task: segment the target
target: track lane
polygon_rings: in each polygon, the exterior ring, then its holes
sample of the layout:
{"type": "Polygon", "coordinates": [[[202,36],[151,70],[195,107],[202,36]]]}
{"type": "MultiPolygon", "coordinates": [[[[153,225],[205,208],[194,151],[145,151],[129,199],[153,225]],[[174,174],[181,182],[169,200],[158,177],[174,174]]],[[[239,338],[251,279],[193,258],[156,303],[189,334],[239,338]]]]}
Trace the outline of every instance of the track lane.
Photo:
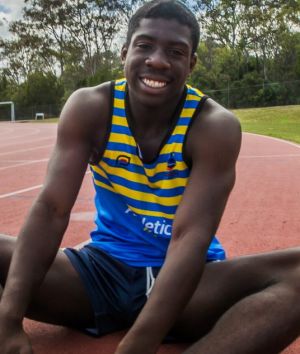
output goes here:
{"type": "MultiPolygon", "coordinates": [[[[218,236],[223,243],[230,257],[288,247],[298,246],[300,231],[300,184],[298,180],[300,173],[300,146],[296,144],[277,139],[251,134],[243,134],[243,140],[241,152],[237,166],[237,181],[218,231],[218,236]]],[[[0,143],[0,195],[12,193],[16,191],[37,186],[43,183],[47,161],[33,162],[39,160],[48,158],[54,145],[46,146],[34,142],[35,138],[46,137],[49,129],[49,138],[55,139],[56,124],[41,124],[40,137],[30,129],[36,129],[36,124],[0,124],[0,137],[5,127],[6,143],[16,141],[28,133],[32,135],[32,146],[29,142],[23,150],[19,144],[11,147],[10,151],[3,151],[0,143]],[[13,135],[18,138],[12,141],[13,135]]],[[[37,323],[25,320],[25,324],[32,339],[37,354],[75,353],[113,353],[113,349],[122,334],[116,334],[96,340],[64,328],[37,323]]],[[[62,246],[73,246],[86,240],[90,231],[93,227],[93,188],[90,175],[86,175],[77,200],[73,209],[69,227],[64,238],[62,246]]],[[[0,233],[16,236],[32,203],[38,194],[39,188],[37,188],[0,199],[0,233]]],[[[175,354],[182,352],[182,347],[174,346],[163,346],[159,353],[163,354],[175,354]]],[[[296,342],[282,353],[286,354],[296,354],[300,352],[300,340],[296,342]]]]}

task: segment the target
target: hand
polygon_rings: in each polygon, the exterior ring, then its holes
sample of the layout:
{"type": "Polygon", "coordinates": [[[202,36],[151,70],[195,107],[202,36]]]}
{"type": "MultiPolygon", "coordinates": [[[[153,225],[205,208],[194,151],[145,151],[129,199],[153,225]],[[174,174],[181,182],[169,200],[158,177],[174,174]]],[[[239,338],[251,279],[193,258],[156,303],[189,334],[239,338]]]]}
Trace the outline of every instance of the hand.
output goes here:
{"type": "Polygon", "coordinates": [[[7,327],[1,325],[0,332],[0,354],[34,354],[28,337],[22,327],[17,327],[13,328],[9,326],[7,327]]]}
{"type": "Polygon", "coordinates": [[[115,354],[154,354],[157,352],[155,351],[147,351],[144,347],[142,350],[136,349],[122,348],[119,346],[118,346],[115,352],[115,354]]]}
{"type": "Polygon", "coordinates": [[[137,341],[134,343],[129,344],[129,341],[127,341],[123,339],[119,344],[115,352],[115,354],[154,354],[158,351],[154,349],[153,349],[146,345],[141,343],[138,343],[137,341]]]}

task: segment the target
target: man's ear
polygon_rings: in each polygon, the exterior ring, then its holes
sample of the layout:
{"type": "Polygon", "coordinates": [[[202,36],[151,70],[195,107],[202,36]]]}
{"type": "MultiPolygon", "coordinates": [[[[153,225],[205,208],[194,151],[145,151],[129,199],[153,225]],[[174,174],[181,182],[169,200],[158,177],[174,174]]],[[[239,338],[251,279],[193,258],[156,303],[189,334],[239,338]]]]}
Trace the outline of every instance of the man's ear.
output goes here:
{"type": "Polygon", "coordinates": [[[197,62],[197,53],[193,53],[191,58],[190,67],[190,73],[192,72],[197,62]]]}
{"type": "Polygon", "coordinates": [[[126,45],[125,43],[122,47],[121,52],[121,56],[122,64],[126,63],[125,62],[128,50],[127,46],[126,45]]]}

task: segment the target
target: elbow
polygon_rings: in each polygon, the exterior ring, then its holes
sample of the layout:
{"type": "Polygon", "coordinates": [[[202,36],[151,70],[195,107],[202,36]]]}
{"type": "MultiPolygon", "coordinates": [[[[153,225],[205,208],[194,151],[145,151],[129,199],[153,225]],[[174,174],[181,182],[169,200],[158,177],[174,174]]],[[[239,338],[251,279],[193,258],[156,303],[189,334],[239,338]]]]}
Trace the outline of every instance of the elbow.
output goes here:
{"type": "Polygon", "coordinates": [[[169,248],[172,249],[181,249],[184,247],[186,247],[197,252],[199,255],[203,250],[203,254],[205,254],[211,242],[212,236],[200,228],[190,230],[188,229],[182,229],[179,227],[175,227],[172,233],[172,236],[169,248]]]}
{"type": "Polygon", "coordinates": [[[36,201],[33,206],[33,210],[34,214],[38,217],[45,218],[50,222],[54,220],[60,220],[61,223],[65,223],[67,225],[69,221],[70,215],[70,210],[62,207],[61,206],[60,204],[46,197],[45,197],[42,192],[41,194],[36,201]]]}

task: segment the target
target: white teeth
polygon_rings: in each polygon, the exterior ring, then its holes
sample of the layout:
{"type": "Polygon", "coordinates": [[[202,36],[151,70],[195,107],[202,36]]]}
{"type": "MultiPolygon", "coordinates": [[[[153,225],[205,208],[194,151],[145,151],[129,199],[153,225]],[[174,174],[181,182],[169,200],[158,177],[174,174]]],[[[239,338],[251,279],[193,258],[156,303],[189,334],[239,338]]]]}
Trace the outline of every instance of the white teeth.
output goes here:
{"type": "Polygon", "coordinates": [[[142,80],[144,84],[152,88],[161,88],[166,86],[167,84],[166,82],[151,80],[152,79],[143,78],[142,80]]]}

